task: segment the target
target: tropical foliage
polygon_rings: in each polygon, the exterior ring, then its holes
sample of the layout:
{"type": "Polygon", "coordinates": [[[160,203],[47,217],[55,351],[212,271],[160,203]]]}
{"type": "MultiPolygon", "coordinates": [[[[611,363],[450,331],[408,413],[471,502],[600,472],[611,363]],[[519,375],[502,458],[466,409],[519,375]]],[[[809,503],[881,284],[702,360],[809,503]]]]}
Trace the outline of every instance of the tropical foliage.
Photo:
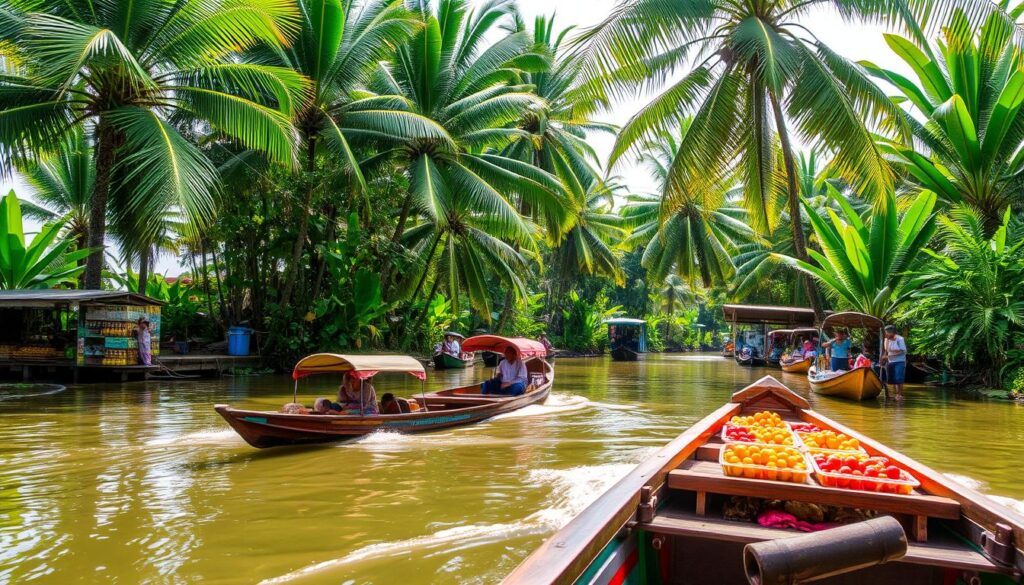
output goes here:
{"type": "Polygon", "coordinates": [[[39,233],[26,243],[23,227],[23,219],[20,204],[13,190],[0,203],[0,289],[43,289],[73,282],[85,267],[77,264],[78,260],[85,258],[91,251],[87,248],[74,250],[75,239],[61,234],[65,222],[59,221],[43,225],[39,233]]]}
{"type": "Polygon", "coordinates": [[[237,323],[272,332],[264,352],[283,366],[310,350],[359,348],[428,351],[445,329],[536,336],[545,331],[566,350],[600,351],[605,343],[604,319],[618,314],[647,319],[654,349],[707,349],[722,340],[721,305],[726,302],[809,305],[821,310],[860,310],[907,326],[952,369],[978,372],[983,382],[1010,384],[1024,359],[1020,246],[1024,157],[1024,67],[1016,24],[1022,9],[982,0],[920,2],[677,0],[625,0],[596,26],[583,30],[546,16],[526,19],[513,0],[72,0],[56,3],[9,0],[0,9],[0,172],[17,172],[34,190],[33,201],[4,200],[3,286],[123,287],[166,299],[176,337],[215,337],[237,323]],[[811,9],[891,25],[885,41],[913,75],[842,57],[801,25],[811,9]],[[650,97],[621,129],[604,122],[605,113],[640,94],[650,97]],[[178,258],[183,279],[151,274],[162,256],[178,258]],[[617,175],[637,168],[650,174],[651,194],[617,175]],[[26,245],[18,206],[44,229],[26,245]],[[594,147],[603,136],[615,137],[609,153],[594,147]]]}

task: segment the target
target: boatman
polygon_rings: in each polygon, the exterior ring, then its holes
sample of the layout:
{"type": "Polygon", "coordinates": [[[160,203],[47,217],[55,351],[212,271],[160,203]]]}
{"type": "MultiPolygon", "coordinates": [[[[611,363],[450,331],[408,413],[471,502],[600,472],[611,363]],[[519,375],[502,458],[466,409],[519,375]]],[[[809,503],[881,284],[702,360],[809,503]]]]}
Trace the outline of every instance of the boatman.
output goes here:
{"type": "Polygon", "coordinates": [[[823,343],[822,346],[831,350],[831,361],[830,363],[832,371],[849,370],[849,361],[851,354],[851,341],[845,330],[837,330],[835,339],[823,343]]]}
{"type": "Polygon", "coordinates": [[[905,339],[897,333],[895,325],[887,325],[884,330],[884,336],[883,353],[880,361],[887,371],[887,383],[892,385],[894,392],[894,399],[898,402],[903,400],[902,394],[904,385],[907,349],[905,339]]]}
{"type": "Polygon", "coordinates": [[[528,377],[526,365],[520,358],[518,350],[512,346],[507,346],[503,351],[504,359],[497,365],[497,375],[481,384],[481,394],[517,396],[525,393],[528,377]]]}

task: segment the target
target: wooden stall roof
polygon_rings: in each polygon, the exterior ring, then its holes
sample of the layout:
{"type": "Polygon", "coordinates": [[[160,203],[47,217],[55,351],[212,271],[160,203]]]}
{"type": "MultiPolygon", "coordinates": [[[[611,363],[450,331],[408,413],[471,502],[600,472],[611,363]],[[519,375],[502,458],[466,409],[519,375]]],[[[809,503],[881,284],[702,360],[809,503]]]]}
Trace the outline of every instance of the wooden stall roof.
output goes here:
{"type": "Polygon", "coordinates": [[[809,308],[747,305],[723,305],[723,311],[725,319],[729,323],[752,324],[769,324],[788,325],[792,327],[813,327],[816,323],[814,311],[809,308]]]}
{"type": "Polygon", "coordinates": [[[45,308],[60,304],[83,303],[118,304],[122,305],[153,306],[163,305],[163,302],[140,294],[120,291],[84,290],[44,289],[40,290],[12,290],[0,291],[0,308],[38,307],[45,308]]]}

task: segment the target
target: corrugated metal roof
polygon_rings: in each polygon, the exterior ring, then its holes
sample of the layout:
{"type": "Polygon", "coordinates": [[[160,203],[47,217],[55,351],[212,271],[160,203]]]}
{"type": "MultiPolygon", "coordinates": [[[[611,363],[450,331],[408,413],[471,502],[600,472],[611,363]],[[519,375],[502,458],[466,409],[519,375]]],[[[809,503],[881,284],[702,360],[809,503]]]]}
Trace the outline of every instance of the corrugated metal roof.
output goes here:
{"type": "Polygon", "coordinates": [[[163,302],[139,294],[121,291],[48,289],[40,290],[6,290],[0,291],[0,307],[47,306],[56,304],[73,303],[102,302],[112,304],[150,305],[163,305],[163,302]]]}

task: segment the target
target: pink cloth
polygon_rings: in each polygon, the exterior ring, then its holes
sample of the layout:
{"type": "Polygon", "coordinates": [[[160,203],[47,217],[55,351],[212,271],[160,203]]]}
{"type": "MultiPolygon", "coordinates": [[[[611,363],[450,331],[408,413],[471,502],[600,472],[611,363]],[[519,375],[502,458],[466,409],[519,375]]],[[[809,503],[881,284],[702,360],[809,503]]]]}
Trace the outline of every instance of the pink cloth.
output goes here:
{"type": "Polygon", "coordinates": [[[758,523],[763,526],[773,528],[796,529],[803,532],[812,532],[830,529],[837,525],[830,523],[811,523],[799,520],[791,514],[782,511],[774,510],[769,510],[761,514],[758,518],[758,523]]]}

